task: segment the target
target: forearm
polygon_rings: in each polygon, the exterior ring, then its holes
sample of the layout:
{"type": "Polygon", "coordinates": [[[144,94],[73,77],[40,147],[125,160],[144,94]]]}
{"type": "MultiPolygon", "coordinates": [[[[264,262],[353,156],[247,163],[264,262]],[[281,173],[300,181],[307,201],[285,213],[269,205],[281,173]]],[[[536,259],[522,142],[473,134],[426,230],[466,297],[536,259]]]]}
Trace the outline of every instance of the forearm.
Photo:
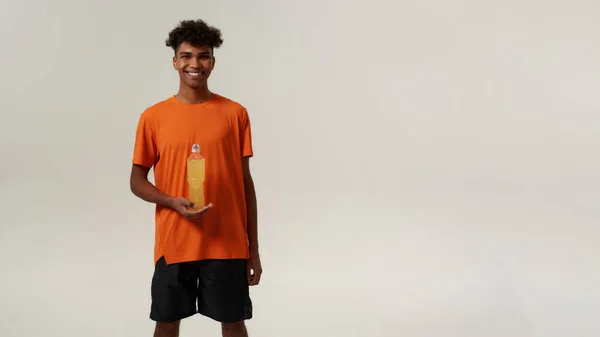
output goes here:
{"type": "Polygon", "coordinates": [[[247,218],[247,228],[250,253],[253,256],[258,256],[259,254],[258,236],[257,201],[255,189],[253,181],[251,178],[245,180],[245,194],[246,198],[247,218]]]}
{"type": "Polygon", "coordinates": [[[145,201],[156,204],[161,206],[170,207],[172,203],[173,197],[166,194],[161,191],[154,185],[146,179],[139,178],[135,178],[131,180],[131,190],[133,194],[145,201]]]}

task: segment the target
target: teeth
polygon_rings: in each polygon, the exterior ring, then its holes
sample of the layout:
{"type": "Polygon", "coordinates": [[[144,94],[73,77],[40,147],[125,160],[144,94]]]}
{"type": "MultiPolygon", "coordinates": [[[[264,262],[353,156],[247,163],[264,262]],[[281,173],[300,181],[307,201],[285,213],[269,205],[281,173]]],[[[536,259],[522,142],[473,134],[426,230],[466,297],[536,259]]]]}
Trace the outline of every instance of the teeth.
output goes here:
{"type": "Polygon", "coordinates": [[[204,73],[201,72],[194,72],[196,73],[192,72],[188,72],[189,75],[194,76],[199,76],[204,73]]]}

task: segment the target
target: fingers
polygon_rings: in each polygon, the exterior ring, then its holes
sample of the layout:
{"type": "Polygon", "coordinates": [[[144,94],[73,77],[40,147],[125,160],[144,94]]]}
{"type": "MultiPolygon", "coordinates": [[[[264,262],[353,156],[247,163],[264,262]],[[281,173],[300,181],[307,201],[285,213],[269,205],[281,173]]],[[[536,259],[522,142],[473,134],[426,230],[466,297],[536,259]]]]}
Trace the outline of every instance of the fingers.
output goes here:
{"type": "Polygon", "coordinates": [[[247,270],[247,274],[249,286],[254,286],[259,284],[262,272],[261,268],[255,269],[248,265],[247,270]]]}
{"type": "Polygon", "coordinates": [[[198,210],[195,211],[191,211],[187,210],[185,215],[187,219],[191,219],[199,217],[203,215],[207,212],[213,207],[212,202],[204,207],[198,210]]]}
{"type": "Polygon", "coordinates": [[[196,207],[194,203],[187,199],[182,197],[181,197],[179,198],[178,198],[171,203],[174,204],[170,207],[172,208],[181,214],[185,216],[185,212],[196,207]]]}
{"type": "Polygon", "coordinates": [[[255,270],[253,274],[249,280],[249,284],[250,286],[254,286],[259,284],[262,272],[263,271],[257,270],[255,270]]]}
{"type": "Polygon", "coordinates": [[[183,204],[186,208],[186,209],[190,210],[188,209],[195,209],[197,207],[192,201],[185,199],[184,198],[183,204]]]}

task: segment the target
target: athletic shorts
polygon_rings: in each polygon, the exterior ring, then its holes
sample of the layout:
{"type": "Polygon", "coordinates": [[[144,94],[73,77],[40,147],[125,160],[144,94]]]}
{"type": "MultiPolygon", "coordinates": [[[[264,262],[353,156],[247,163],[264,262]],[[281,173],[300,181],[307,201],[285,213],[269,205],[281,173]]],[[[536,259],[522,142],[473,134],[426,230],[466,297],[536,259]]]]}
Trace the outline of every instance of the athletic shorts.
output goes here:
{"type": "Polygon", "coordinates": [[[197,313],[221,322],[234,322],[252,319],[252,304],[249,294],[249,288],[246,271],[246,260],[242,259],[214,260],[206,260],[171,264],[167,265],[165,259],[161,258],[156,264],[151,286],[151,306],[150,319],[159,322],[174,322],[191,316],[197,313]]]}

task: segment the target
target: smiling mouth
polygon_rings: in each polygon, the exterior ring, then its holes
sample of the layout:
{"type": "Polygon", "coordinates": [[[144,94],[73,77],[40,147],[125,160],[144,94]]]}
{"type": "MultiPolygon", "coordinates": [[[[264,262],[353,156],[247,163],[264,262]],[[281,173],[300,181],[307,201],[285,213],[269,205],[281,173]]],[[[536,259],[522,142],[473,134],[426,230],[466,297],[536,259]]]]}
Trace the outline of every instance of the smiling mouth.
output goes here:
{"type": "Polygon", "coordinates": [[[193,78],[199,77],[203,75],[204,75],[205,72],[204,71],[198,72],[192,72],[186,71],[185,73],[189,76],[193,78]]]}

